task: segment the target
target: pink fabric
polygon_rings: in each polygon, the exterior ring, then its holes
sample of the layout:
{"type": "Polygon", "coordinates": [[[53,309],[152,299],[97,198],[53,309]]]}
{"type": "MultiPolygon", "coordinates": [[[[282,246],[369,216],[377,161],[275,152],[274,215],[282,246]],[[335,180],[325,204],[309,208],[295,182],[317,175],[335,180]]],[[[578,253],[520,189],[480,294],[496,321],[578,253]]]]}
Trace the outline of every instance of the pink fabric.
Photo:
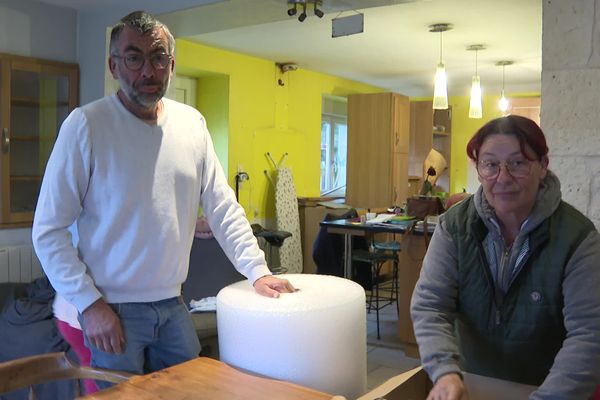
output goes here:
{"type": "Polygon", "coordinates": [[[590,400],[600,400],[600,385],[598,385],[595,390],[590,400]]]}
{"type": "MultiPolygon", "coordinates": [[[[80,330],[72,327],[64,321],[56,320],[56,323],[59,331],[62,335],[64,339],[68,342],[75,352],[79,359],[80,365],[85,366],[90,366],[91,356],[89,349],[85,346],[83,332],[80,330]]],[[[94,380],[86,379],[84,381],[84,386],[85,394],[89,394],[99,391],[94,380]]]]}

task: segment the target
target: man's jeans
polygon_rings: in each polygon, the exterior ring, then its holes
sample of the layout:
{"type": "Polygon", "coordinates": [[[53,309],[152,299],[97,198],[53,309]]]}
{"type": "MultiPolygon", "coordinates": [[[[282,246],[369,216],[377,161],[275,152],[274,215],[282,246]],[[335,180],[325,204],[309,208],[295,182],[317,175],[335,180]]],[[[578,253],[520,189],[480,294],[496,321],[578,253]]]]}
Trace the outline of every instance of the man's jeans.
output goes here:
{"type": "MultiPolygon", "coordinates": [[[[142,303],[114,303],[109,305],[120,318],[124,333],[125,341],[122,354],[111,354],[101,351],[90,344],[86,335],[85,343],[92,353],[91,366],[95,367],[125,371],[140,374],[150,373],[198,357],[201,347],[189,313],[180,296],[156,302],[142,303]]],[[[110,383],[97,381],[100,389],[108,387],[110,383]]],[[[85,322],[80,314],[79,318],[83,328],[85,322]]]]}

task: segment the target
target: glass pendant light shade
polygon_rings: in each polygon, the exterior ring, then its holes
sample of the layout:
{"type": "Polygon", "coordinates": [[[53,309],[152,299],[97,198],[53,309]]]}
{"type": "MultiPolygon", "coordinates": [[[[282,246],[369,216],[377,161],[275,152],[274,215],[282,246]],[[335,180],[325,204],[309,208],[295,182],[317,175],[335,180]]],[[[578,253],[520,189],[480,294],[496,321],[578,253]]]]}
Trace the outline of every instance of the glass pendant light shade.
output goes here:
{"type": "Polygon", "coordinates": [[[433,105],[433,109],[443,110],[448,109],[447,80],[447,77],[444,64],[442,60],[442,33],[451,29],[452,29],[452,25],[448,23],[437,23],[429,26],[429,32],[440,33],[440,45],[439,47],[440,53],[435,75],[433,105]]]}
{"type": "Polygon", "coordinates": [[[482,118],[482,91],[481,86],[480,77],[477,70],[478,62],[477,56],[479,50],[485,49],[485,46],[481,44],[467,46],[467,50],[471,51],[475,51],[475,73],[472,78],[471,93],[470,97],[469,118],[474,119],[478,119],[482,118]]]}
{"type": "Polygon", "coordinates": [[[469,118],[478,119],[482,118],[482,94],[480,80],[480,76],[476,75],[472,77],[472,82],[470,100],[469,114],[469,118]]]}
{"type": "Polygon", "coordinates": [[[498,106],[503,115],[506,115],[508,110],[510,106],[509,100],[505,97],[505,66],[513,64],[513,61],[502,60],[504,61],[499,61],[494,65],[502,67],[502,86],[501,97],[499,101],[498,106]]]}
{"type": "Polygon", "coordinates": [[[433,109],[447,109],[448,107],[447,84],[447,80],[444,63],[440,62],[437,67],[436,70],[434,88],[433,109]]]}
{"type": "Polygon", "coordinates": [[[507,114],[506,113],[509,107],[509,102],[507,98],[506,99],[504,90],[502,90],[501,99],[500,97],[499,104],[499,108],[503,114],[507,114]]]}

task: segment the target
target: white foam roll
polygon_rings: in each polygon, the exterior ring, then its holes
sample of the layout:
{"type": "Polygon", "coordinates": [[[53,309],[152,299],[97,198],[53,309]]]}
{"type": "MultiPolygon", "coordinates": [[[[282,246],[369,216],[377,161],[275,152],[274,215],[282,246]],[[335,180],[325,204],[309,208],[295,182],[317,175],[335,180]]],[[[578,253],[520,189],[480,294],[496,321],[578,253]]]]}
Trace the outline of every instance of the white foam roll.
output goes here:
{"type": "Polygon", "coordinates": [[[217,316],[220,359],[233,366],[273,378],[289,381],[335,395],[342,395],[349,399],[354,399],[366,392],[366,328],[365,293],[361,286],[350,280],[331,276],[304,274],[277,275],[287,279],[299,290],[294,293],[284,293],[277,299],[258,295],[248,281],[239,282],[223,288],[217,295],[217,316]]]}

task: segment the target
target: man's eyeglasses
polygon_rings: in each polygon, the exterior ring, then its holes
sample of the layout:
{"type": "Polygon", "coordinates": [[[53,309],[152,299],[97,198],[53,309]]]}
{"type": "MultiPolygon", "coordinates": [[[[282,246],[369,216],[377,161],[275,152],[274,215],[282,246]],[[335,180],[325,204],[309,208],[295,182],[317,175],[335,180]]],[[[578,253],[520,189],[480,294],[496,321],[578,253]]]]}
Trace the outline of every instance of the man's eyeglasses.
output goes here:
{"type": "Polygon", "coordinates": [[[504,165],[510,175],[515,178],[524,178],[529,176],[531,169],[532,161],[525,159],[517,159],[515,160],[509,160],[503,163],[492,160],[478,160],[476,167],[478,173],[481,178],[488,180],[495,179],[499,176],[502,167],[504,165]]]}
{"type": "Polygon", "coordinates": [[[164,53],[155,53],[151,54],[147,57],[141,54],[134,53],[123,56],[114,55],[111,57],[115,58],[122,59],[125,65],[129,70],[133,71],[137,71],[141,69],[145,63],[146,58],[150,62],[154,69],[161,70],[167,68],[171,61],[173,57],[171,55],[164,53]]]}

